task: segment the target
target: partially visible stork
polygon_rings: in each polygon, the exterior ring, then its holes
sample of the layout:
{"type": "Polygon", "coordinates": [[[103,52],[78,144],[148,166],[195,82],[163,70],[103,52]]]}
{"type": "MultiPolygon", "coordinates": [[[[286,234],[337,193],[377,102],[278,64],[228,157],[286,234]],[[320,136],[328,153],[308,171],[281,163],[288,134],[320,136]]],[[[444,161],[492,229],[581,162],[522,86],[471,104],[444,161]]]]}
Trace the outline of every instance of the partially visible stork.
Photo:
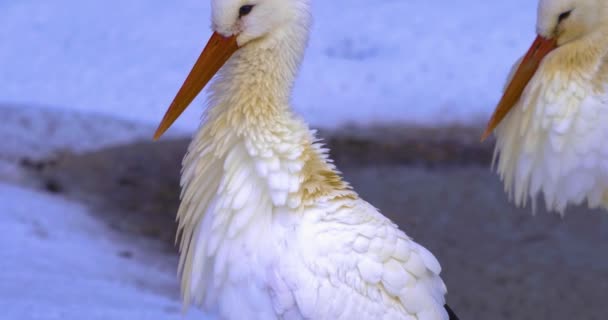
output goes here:
{"type": "Polygon", "coordinates": [[[498,158],[498,171],[505,184],[505,188],[518,206],[525,205],[528,198],[536,199],[538,195],[543,194],[547,209],[557,211],[563,214],[568,204],[580,204],[584,202],[591,208],[608,206],[608,2],[601,0],[540,0],[538,11],[537,30],[538,36],[527,54],[515,64],[507,87],[487,128],[484,139],[495,129],[497,140],[495,154],[498,158]]]}

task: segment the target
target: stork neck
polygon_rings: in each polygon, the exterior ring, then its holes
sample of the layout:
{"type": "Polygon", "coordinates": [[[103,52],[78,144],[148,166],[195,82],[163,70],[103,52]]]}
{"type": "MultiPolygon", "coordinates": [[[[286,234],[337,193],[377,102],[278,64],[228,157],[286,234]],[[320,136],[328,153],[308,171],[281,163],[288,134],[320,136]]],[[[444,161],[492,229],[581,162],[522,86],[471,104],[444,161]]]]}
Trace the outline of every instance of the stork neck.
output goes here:
{"type": "Polygon", "coordinates": [[[231,118],[230,124],[241,126],[243,121],[254,122],[258,125],[264,122],[272,121],[279,117],[290,115],[289,101],[293,85],[300,65],[307,39],[307,33],[306,28],[295,26],[277,32],[262,39],[253,41],[238,50],[235,54],[221,70],[211,89],[210,100],[211,107],[210,114],[211,118],[224,114],[231,118]]]}
{"type": "MultiPolygon", "coordinates": [[[[215,156],[222,157],[244,146],[250,160],[254,163],[259,177],[266,179],[271,192],[273,206],[285,206],[288,200],[291,206],[301,203],[312,203],[316,200],[340,197],[357,198],[347,183],[343,181],[326,153],[306,124],[290,110],[288,101],[306,42],[307,35],[306,28],[269,39],[248,44],[237,52],[222,69],[212,88],[210,99],[211,107],[207,112],[206,121],[195,137],[190,150],[204,150],[207,145],[215,156]],[[275,184],[280,181],[300,181],[296,184],[291,184],[289,190],[275,184]],[[270,168],[284,170],[279,172],[273,172],[276,176],[270,176],[270,168]]],[[[185,168],[198,161],[194,156],[184,160],[185,168]]]]}
{"type": "Polygon", "coordinates": [[[582,75],[593,76],[604,63],[604,56],[606,55],[608,44],[608,29],[602,28],[583,37],[571,42],[565,44],[559,47],[550,55],[552,56],[544,61],[545,69],[548,75],[552,75],[556,72],[574,72],[577,77],[582,75]]]}

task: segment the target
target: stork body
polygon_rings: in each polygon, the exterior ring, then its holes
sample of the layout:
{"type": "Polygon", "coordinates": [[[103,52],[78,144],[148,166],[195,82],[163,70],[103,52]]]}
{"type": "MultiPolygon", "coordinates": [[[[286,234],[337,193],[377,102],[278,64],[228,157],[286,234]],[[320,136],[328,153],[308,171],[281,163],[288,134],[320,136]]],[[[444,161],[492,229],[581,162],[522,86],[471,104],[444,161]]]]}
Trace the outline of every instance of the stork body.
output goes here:
{"type": "Polygon", "coordinates": [[[243,2],[234,0],[213,2],[214,35],[159,128],[158,137],[187,105],[210,77],[196,67],[201,63],[219,60],[213,57],[235,46],[211,87],[208,110],[183,162],[181,203],[178,214],[181,242],[180,266],[182,293],[186,304],[194,303],[224,319],[449,319],[444,308],[446,289],[440,277],[440,265],[431,253],[411,239],[393,223],[357,195],[341,177],[312,131],[289,107],[290,92],[308,39],[309,16],[307,0],[261,0],[252,8],[243,10],[243,2]],[[195,90],[188,89],[202,81],[195,90]]]}
{"type": "Polygon", "coordinates": [[[547,209],[563,213],[568,204],[580,204],[586,202],[589,207],[608,207],[608,20],[608,4],[599,0],[540,0],[537,28],[539,37],[526,56],[515,64],[504,96],[490,125],[490,130],[500,122],[496,129],[496,142],[497,169],[516,205],[525,205],[528,198],[536,199],[542,193],[547,209]],[[515,92],[518,85],[521,91],[515,92]],[[524,77],[530,77],[529,83],[524,77]],[[505,119],[500,123],[501,115],[505,119]]]}

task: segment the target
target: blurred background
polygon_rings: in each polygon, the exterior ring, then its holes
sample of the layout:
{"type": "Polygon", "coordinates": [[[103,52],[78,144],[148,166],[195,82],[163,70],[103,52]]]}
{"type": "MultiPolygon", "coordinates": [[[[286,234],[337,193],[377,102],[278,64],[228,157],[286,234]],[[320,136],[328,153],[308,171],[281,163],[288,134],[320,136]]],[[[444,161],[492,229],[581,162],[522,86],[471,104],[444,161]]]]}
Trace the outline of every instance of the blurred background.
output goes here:
{"type": "MultiPolygon", "coordinates": [[[[175,212],[178,204],[180,160],[204,107],[200,97],[160,143],[151,143],[152,132],[210,35],[210,9],[208,0],[106,0],[0,1],[0,170],[0,306],[7,319],[182,319],[175,269],[177,252],[173,245],[175,212]]],[[[381,0],[313,1],[313,31],[292,101],[297,112],[321,132],[338,164],[357,191],[438,257],[449,292],[448,302],[462,319],[603,319],[607,309],[603,298],[608,289],[608,219],[605,213],[572,207],[563,218],[540,209],[533,216],[531,208],[516,209],[508,201],[498,177],[490,171],[493,142],[478,143],[482,128],[500,95],[504,80],[514,61],[525,52],[535,35],[536,2],[527,0],[497,1],[381,0]]],[[[196,310],[190,310],[186,318],[200,317],[196,310]]]]}

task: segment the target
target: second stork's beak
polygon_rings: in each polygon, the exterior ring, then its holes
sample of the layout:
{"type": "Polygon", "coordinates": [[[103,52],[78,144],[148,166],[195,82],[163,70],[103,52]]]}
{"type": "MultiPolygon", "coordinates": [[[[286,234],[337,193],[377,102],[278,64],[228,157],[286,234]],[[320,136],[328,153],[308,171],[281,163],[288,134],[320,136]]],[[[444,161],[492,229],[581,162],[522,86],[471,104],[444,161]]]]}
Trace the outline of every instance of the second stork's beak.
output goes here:
{"type": "Polygon", "coordinates": [[[174,122],[194,99],[217,72],[239,47],[236,40],[236,36],[225,37],[216,32],[214,32],[177,94],[165,114],[154,135],[154,140],[158,140],[162,135],[174,122]]]}
{"type": "Polygon", "coordinates": [[[538,36],[522,60],[505,91],[490,120],[485,131],[482,136],[481,141],[484,141],[493,131],[517,102],[522,94],[526,86],[535,73],[544,57],[557,47],[556,39],[548,39],[541,36],[538,36]]]}

